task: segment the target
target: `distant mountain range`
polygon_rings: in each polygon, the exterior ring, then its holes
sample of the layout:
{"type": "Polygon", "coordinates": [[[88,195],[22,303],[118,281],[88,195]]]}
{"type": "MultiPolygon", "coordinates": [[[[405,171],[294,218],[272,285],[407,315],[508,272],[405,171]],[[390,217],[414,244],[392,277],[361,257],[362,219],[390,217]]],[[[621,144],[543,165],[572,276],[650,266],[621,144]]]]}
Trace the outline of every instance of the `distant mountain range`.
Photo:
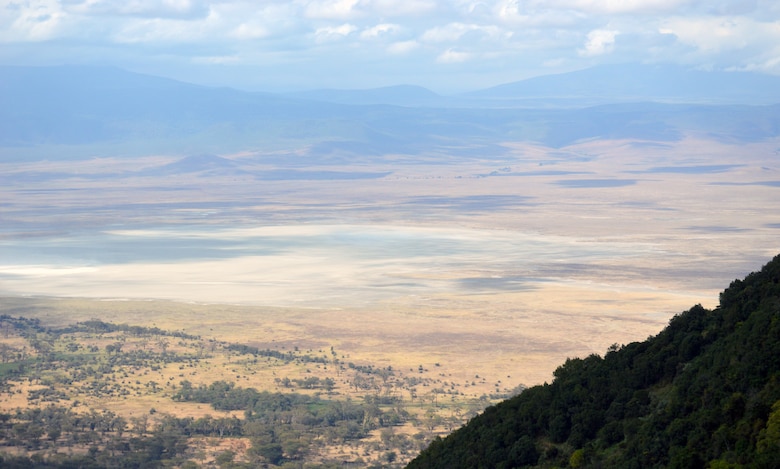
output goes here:
{"type": "Polygon", "coordinates": [[[699,104],[740,104],[763,105],[780,103],[780,77],[752,72],[701,71],[671,65],[620,64],[599,66],[572,72],[541,76],[453,96],[443,96],[421,87],[405,85],[362,90],[342,90],[326,89],[286,94],[288,96],[344,104],[388,104],[404,106],[458,107],[509,107],[542,108],[579,107],[603,104],[633,102],[653,102],[699,104]]]}
{"type": "Polygon", "coordinates": [[[405,154],[438,153],[455,156],[501,152],[500,142],[526,139],[558,148],[586,138],[626,138],[663,141],[675,140],[692,131],[735,141],[752,141],[780,135],[779,78],[748,73],[702,72],[639,66],[601,67],[567,74],[536,78],[459,96],[444,97],[419,87],[403,86],[364,90],[323,90],[292,94],[250,93],[227,88],[206,87],[105,67],[66,66],[58,67],[0,67],[0,148],[28,148],[44,145],[111,145],[113,150],[135,148],[142,152],[166,150],[186,154],[260,148],[306,148],[309,154],[339,158],[345,155],[379,156],[390,153],[405,154]]]}
{"type": "Polygon", "coordinates": [[[401,106],[428,107],[577,107],[630,102],[653,102],[699,104],[744,104],[763,105],[780,103],[780,77],[752,72],[731,72],[694,70],[672,65],[651,65],[624,64],[620,65],[603,65],[573,72],[542,76],[500,85],[485,89],[452,96],[441,96],[423,87],[406,85],[360,90],[342,90],[326,89],[284,94],[286,96],[342,104],[389,104],[401,106]]]}
{"type": "Polygon", "coordinates": [[[693,70],[678,66],[622,64],[618,65],[604,65],[574,72],[537,77],[469,93],[465,96],[487,100],[507,100],[519,103],[562,104],[600,104],[622,102],[641,102],[646,101],[672,103],[705,104],[742,104],[763,105],[780,103],[780,77],[750,72],[733,72],[693,70]]]}

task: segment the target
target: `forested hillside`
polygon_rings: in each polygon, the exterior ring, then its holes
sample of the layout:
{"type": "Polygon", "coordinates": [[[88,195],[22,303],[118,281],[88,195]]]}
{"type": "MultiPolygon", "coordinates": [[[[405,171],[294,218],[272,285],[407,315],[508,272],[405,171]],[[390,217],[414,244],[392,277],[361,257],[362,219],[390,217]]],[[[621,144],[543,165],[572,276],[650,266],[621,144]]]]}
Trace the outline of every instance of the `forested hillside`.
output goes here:
{"type": "Polygon", "coordinates": [[[776,467],[780,457],[780,256],[776,257],[760,271],[734,282],[720,295],[720,306],[711,311],[698,305],[674,317],[663,331],[646,341],[611,347],[604,357],[596,355],[568,360],[554,372],[554,382],[528,389],[518,396],[490,408],[445,439],[436,439],[408,468],[614,467],[629,468],[669,467],[688,468],[776,467]]]}

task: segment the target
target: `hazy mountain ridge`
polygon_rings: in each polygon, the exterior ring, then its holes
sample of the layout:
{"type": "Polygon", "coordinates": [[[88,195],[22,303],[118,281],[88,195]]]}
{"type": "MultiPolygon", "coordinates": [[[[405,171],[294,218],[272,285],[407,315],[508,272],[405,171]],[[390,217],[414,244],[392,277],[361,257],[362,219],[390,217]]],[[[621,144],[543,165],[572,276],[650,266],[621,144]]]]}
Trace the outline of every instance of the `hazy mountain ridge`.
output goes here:
{"type": "Polygon", "coordinates": [[[579,108],[603,104],[647,101],[682,104],[740,104],[763,105],[780,103],[780,77],[752,72],[705,71],[670,65],[612,64],[564,73],[540,76],[494,86],[489,88],[448,96],[440,95],[426,88],[412,85],[401,85],[359,90],[337,89],[322,89],[284,94],[287,96],[343,104],[383,104],[407,106],[485,108],[519,107],[524,108],[579,108]]]}
{"type": "Polygon", "coordinates": [[[331,118],[340,118],[339,110],[325,103],[308,103],[303,109],[299,102],[268,94],[248,93],[226,88],[211,88],[104,67],[1,67],[0,72],[0,90],[2,102],[10,104],[0,112],[0,119],[8,124],[0,136],[2,145],[26,145],[42,143],[67,143],[74,144],[161,136],[171,138],[207,131],[215,125],[229,125],[240,131],[248,131],[243,126],[271,121],[283,121],[291,116],[299,116],[304,111],[311,119],[323,114],[331,118]]]}
{"type": "Polygon", "coordinates": [[[757,73],[743,72],[704,71],[669,65],[614,64],[598,66],[573,72],[537,77],[480,90],[464,95],[472,98],[517,100],[524,99],[565,98],[591,103],[653,101],[677,103],[724,104],[743,104],[766,105],[780,102],[780,77],[757,73]]]}
{"type": "Polygon", "coordinates": [[[546,467],[747,467],[770,468],[780,459],[780,255],[759,271],[733,282],[720,296],[720,306],[711,312],[700,305],[674,317],[663,331],[645,341],[611,347],[605,356],[570,359],[555,371],[553,383],[532,387],[516,397],[490,408],[445,439],[436,441],[410,464],[409,468],[546,467]]]}
{"type": "MultiPolygon", "coordinates": [[[[7,104],[0,109],[0,146],[8,148],[41,145],[77,145],[103,143],[122,145],[143,143],[149,148],[199,148],[203,151],[269,147],[309,146],[313,153],[351,153],[364,155],[411,154],[468,150],[485,153],[484,148],[506,140],[526,140],[559,147],[590,138],[629,138],[656,141],[675,141],[688,132],[706,133],[737,141],[753,141],[780,135],[780,105],[720,105],[647,103],[623,103],[571,109],[513,108],[512,99],[497,99],[494,91],[488,90],[490,106],[471,102],[459,108],[460,98],[439,97],[447,106],[407,105],[413,97],[432,97],[424,89],[403,87],[347,93],[344,101],[372,102],[377,104],[345,104],[262,93],[251,93],[225,88],[210,88],[108,68],[92,67],[0,67],[0,101],[7,104]],[[405,102],[391,106],[394,99],[405,102]]],[[[559,97],[565,95],[562,82],[558,80],[559,97]]]]}
{"type": "Polygon", "coordinates": [[[437,94],[427,88],[411,85],[398,85],[378,88],[359,90],[337,89],[323,89],[289,93],[285,93],[284,96],[310,100],[331,102],[343,104],[368,105],[375,104],[384,104],[406,106],[435,105],[446,105],[448,98],[437,94]]]}

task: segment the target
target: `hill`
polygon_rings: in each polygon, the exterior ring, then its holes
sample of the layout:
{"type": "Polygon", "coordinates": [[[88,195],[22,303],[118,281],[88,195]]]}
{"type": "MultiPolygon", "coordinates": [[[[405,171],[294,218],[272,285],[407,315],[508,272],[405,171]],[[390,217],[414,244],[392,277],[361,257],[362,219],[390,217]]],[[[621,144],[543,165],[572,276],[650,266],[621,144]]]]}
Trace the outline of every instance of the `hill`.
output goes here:
{"type": "Polygon", "coordinates": [[[696,468],[713,467],[775,467],[780,458],[780,256],[776,257],[761,270],[733,283],[720,295],[720,305],[712,311],[698,305],[674,317],[663,331],[645,341],[611,347],[604,357],[596,355],[568,360],[555,371],[552,383],[530,388],[518,396],[490,408],[445,439],[436,439],[408,468],[612,467],[633,468],[664,467],[696,468]]]}
{"type": "Polygon", "coordinates": [[[0,131],[0,145],[17,146],[40,144],[84,144],[96,142],[119,142],[127,140],[144,140],[190,138],[195,134],[214,133],[225,135],[255,132],[273,122],[282,127],[291,118],[298,119],[302,113],[315,120],[324,111],[328,117],[340,116],[339,111],[326,103],[307,103],[304,107],[296,100],[260,93],[249,93],[231,89],[206,87],[127,71],[111,67],[69,66],[53,67],[6,67],[0,67],[0,99],[4,104],[0,117],[3,127],[0,131]]]}

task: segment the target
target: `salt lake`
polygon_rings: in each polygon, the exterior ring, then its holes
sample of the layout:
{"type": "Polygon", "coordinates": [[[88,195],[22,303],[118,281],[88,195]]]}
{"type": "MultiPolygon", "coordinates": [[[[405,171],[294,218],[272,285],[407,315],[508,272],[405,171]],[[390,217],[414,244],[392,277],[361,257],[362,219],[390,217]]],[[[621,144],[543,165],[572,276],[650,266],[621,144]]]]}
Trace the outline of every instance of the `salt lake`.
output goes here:
{"type": "Polygon", "coordinates": [[[205,302],[318,307],[335,307],[415,295],[458,294],[487,294],[491,292],[534,289],[541,284],[581,281],[582,272],[615,260],[626,261],[634,257],[653,255],[652,244],[606,242],[501,230],[420,227],[392,225],[306,225],[223,228],[196,226],[178,228],[118,229],[32,235],[5,235],[0,243],[0,293],[6,295],[33,295],[87,297],[153,298],[205,302]]]}

